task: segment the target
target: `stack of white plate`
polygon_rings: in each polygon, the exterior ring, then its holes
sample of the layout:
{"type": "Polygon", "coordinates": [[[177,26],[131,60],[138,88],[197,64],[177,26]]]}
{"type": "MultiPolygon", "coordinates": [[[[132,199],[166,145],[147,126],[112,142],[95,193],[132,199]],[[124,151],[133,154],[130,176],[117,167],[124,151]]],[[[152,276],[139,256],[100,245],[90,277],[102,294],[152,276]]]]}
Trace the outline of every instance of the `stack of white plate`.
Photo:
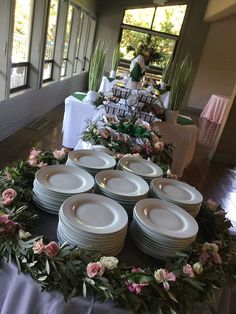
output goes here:
{"type": "Polygon", "coordinates": [[[104,196],[93,194],[85,193],[78,195],[72,196],[66,200],[62,205],[59,212],[59,220],[57,234],[59,242],[63,243],[66,242],[72,245],[76,245],[80,248],[92,252],[100,252],[105,255],[110,255],[115,256],[122,250],[127,232],[128,217],[124,208],[119,203],[104,196]]]}
{"type": "Polygon", "coordinates": [[[150,194],[154,197],[160,198],[161,199],[166,200],[181,207],[194,217],[198,214],[203,200],[201,193],[192,186],[186,183],[177,180],[166,178],[158,178],[151,181],[150,188],[150,194]]]}
{"type": "Polygon", "coordinates": [[[138,175],[148,182],[148,183],[155,178],[160,177],[164,174],[162,170],[159,166],[152,162],[148,160],[146,160],[140,157],[128,156],[123,156],[119,161],[117,165],[117,169],[118,169],[133,173],[138,175]]]}
{"type": "Polygon", "coordinates": [[[142,200],[135,205],[133,219],[130,229],[130,233],[133,241],[139,249],[153,257],[164,260],[171,256],[174,256],[175,252],[183,250],[191,244],[194,240],[198,231],[198,225],[194,218],[183,209],[169,202],[157,199],[152,199],[151,198],[142,200]]]}
{"type": "Polygon", "coordinates": [[[85,170],[67,166],[63,165],[52,165],[44,167],[37,171],[35,175],[35,179],[33,185],[33,199],[37,206],[43,210],[50,213],[57,214],[59,210],[62,203],[69,197],[75,194],[83,193],[91,191],[94,185],[94,180],[92,176],[87,172],[85,170]]]}
{"type": "Polygon", "coordinates": [[[106,196],[119,202],[126,210],[129,217],[132,218],[134,205],[140,200],[148,196],[149,187],[146,181],[140,177],[134,174],[119,170],[105,170],[98,173],[95,177],[95,185],[94,189],[95,193],[102,194],[106,196]]]}
{"type": "Polygon", "coordinates": [[[104,152],[86,149],[83,149],[79,150],[72,151],[68,154],[68,158],[66,163],[67,165],[81,168],[93,175],[96,175],[99,171],[107,169],[112,169],[116,166],[116,161],[113,157],[108,154],[104,152]]]}

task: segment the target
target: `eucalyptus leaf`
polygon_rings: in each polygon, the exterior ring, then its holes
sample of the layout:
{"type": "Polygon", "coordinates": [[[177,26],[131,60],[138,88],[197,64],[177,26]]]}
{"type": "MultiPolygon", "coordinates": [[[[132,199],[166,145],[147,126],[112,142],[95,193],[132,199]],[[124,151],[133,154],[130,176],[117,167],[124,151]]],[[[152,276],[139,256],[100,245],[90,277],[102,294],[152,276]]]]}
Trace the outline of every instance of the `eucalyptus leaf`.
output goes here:
{"type": "Polygon", "coordinates": [[[49,276],[50,272],[50,265],[48,259],[46,259],[46,268],[45,266],[46,270],[46,272],[49,276]]]}
{"type": "Polygon", "coordinates": [[[84,298],[86,298],[87,292],[86,283],[84,280],[83,285],[83,294],[84,298]]]}
{"type": "Polygon", "coordinates": [[[38,280],[39,281],[45,281],[46,280],[48,276],[41,276],[43,277],[39,277],[38,280]]]}

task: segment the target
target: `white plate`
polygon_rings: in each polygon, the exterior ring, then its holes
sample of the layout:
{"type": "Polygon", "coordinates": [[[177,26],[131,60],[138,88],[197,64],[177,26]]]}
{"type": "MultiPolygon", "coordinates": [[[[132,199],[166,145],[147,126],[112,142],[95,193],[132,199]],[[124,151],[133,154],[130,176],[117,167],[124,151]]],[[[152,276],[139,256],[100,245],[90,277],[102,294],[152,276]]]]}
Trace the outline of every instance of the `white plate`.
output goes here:
{"type": "Polygon", "coordinates": [[[154,178],[159,177],[163,175],[163,172],[161,168],[154,163],[150,161],[140,158],[129,156],[125,156],[119,160],[119,165],[125,170],[141,176],[143,177],[154,178]]]}
{"type": "Polygon", "coordinates": [[[77,150],[69,152],[68,157],[69,160],[85,168],[102,170],[103,169],[113,168],[116,164],[116,160],[111,156],[106,153],[98,151],[90,150],[77,150]]]}
{"type": "Polygon", "coordinates": [[[169,202],[157,199],[145,199],[138,202],[135,206],[134,211],[137,218],[150,230],[154,232],[159,233],[168,237],[181,238],[188,238],[192,237],[196,235],[198,231],[198,225],[194,218],[183,209],[169,202]]]}
{"type": "Polygon", "coordinates": [[[62,211],[67,220],[69,220],[74,226],[83,231],[100,234],[107,234],[116,232],[122,229],[127,225],[128,221],[128,217],[126,212],[122,206],[117,202],[104,196],[86,193],[79,195],[75,195],[69,198],[65,201],[61,207],[60,211],[62,211]]]}
{"type": "Polygon", "coordinates": [[[39,184],[45,188],[51,191],[61,193],[68,193],[73,194],[82,193],[92,189],[94,184],[94,180],[92,176],[86,171],[82,169],[67,166],[63,165],[53,165],[44,167],[37,171],[35,177],[39,184]]]}
{"type": "Polygon", "coordinates": [[[198,204],[202,202],[203,198],[200,192],[198,191],[193,187],[186,183],[180,181],[167,178],[157,178],[153,180],[152,179],[151,186],[155,192],[159,195],[164,197],[165,199],[172,200],[175,202],[186,204],[198,204]]]}
{"type": "Polygon", "coordinates": [[[134,174],[126,172],[119,170],[105,170],[100,172],[95,176],[95,180],[99,187],[104,190],[115,195],[126,196],[130,198],[134,197],[135,198],[147,194],[149,190],[149,187],[145,180],[134,174]]]}

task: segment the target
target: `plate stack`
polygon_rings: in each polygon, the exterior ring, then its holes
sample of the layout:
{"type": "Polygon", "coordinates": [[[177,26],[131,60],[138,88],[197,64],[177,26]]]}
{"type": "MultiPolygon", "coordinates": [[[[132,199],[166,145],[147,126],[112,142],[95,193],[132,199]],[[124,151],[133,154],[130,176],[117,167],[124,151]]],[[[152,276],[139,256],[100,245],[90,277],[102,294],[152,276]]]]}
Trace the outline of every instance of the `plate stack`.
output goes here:
{"type": "Polygon", "coordinates": [[[114,256],[119,254],[123,247],[127,231],[128,219],[127,213],[119,203],[104,196],[86,193],[80,195],[76,195],[69,198],[62,204],[59,213],[59,220],[57,234],[59,242],[63,243],[66,242],[72,245],[76,245],[80,248],[92,252],[100,252],[105,255],[109,255],[114,256]]]}
{"type": "Polygon", "coordinates": [[[94,176],[97,173],[102,170],[108,169],[112,169],[116,166],[116,161],[113,157],[108,154],[104,152],[91,150],[87,149],[82,149],[84,150],[78,150],[72,151],[68,154],[68,158],[66,164],[70,166],[82,168],[94,176]]]}
{"type": "Polygon", "coordinates": [[[123,156],[119,161],[116,168],[122,170],[136,174],[143,178],[143,179],[149,183],[155,178],[160,177],[164,174],[162,170],[159,166],[152,162],[144,159],[140,157],[128,156],[123,156]]]}
{"type": "Polygon", "coordinates": [[[63,165],[53,165],[44,167],[37,171],[35,175],[35,179],[33,183],[33,199],[37,206],[44,211],[55,214],[58,214],[60,207],[64,200],[73,195],[87,192],[91,191],[94,185],[94,179],[89,173],[82,169],[76,169],[76,168],[63,165]]]}
{"type": "Polygon", "coordinates": [[[194,240],[198,231],[198,225],[194,218],[181,208],[169,202],[157,199],[149,199],[151,198],[142,200],[135,205],[133,219],[130,228],[130,233],[133,241],[139,249],[151,256],[159,259],[166,260],[169,256],[174,256],[176,251],[181,251],[191,244],[194,240]]]}
{"type": "Polygon", "coordinates": [[[112,199],[116,200],[118,202],[124,207],[130,219],[133,215],[133,209],[135,204],[142,199],[148,196],[149,188],[147,182],[138,176],[134,174],[119,170],[105,170],[98,173],[95,177],[95,187],[94,189],[95,193],[101,194],[107,196],[112,199]]]}
{"type": "Polygon", "coordinates": [[[203,198],[200,192],[190,185],[186,183],[172,179],[166,178],[158,178],[151,181],[150,188],[150,193],[153,197],[162,199],[170,202],[186,210],[190,214],[194,217],[196,217],[200,209],[203,199],[203,198]]]}

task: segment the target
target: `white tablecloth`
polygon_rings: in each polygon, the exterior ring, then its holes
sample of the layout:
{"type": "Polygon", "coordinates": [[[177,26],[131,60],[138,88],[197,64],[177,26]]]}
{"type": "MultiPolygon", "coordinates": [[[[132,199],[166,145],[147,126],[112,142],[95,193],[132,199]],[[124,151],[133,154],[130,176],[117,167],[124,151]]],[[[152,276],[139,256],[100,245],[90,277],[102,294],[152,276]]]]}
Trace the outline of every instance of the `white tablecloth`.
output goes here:
{"type": "Polygon", "coordinates": [[[225,96],[219,95],[215,95],[213,94],[210,98],[210,100],[209,100],[201,114],[201,118],[205,118],[215,123],[221,124],[222,121],[227,107],[227,103],[229,98],[225,96]]]}
{"type": "Polygon", "coordinates": [[[110,82],[109,79],[105,76],[103,76],[102,80],[100,85],[99,92],[101,92],[105,93],[111,91],[113,86],[117,84],[117,83],[121,81],[122,80],[116,79],[114,79],[114,80],[110,82]]]}
{"type": "Polygon", "coordinates": [[[65,109],[63,121],[63,129],[62,127],[63,134],[63,138],[62,143],[64,147],[74,148],[80,139],[83,131],[85,130],[89,120],[92,121],[96,121],[98,117],[98,112],[94,106],[94,105],[79,100],[73,96],[70,96],[65,99],[65,109]]]}
{"type": "Polygon", "coordinates": [[[180,177],[182,177],[184,169],[190,164],[194,155],[195,148],[196,144],[197,136],[198,129],[196,125],[181,125],[172,123],[164,122],[156,122],[153,128],[158,127],[162,136],[163,140],[167,143],[173,143],[176,147],[173,154],[173,163],[171,169],[172,173],[176,174],[180,177]]]}

